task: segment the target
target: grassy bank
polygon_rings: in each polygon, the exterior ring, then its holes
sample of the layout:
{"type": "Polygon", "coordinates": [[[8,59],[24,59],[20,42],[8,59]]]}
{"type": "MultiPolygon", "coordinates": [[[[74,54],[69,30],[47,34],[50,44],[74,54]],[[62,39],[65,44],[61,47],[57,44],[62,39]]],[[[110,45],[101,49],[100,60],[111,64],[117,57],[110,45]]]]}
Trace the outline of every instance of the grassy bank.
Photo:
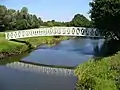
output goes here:
{"type": "Polygon", "coordinates": [[[75,73],[78,78],[77,86],[77,90],[120,90],[120,52],[119,52],[113,56],[102,58],[101,60],[97,61],[93,60],[89,60],[89,61],[80,65],[76,68],[75,73]]]}
{"type": "Polygon", "coordinates": [[[4,37],[5,37],[3,33],[0,33],[0,58],[4,58],[5,57],[14,55],[19,54],[20,54],[28,49],[27,47],[28,46],[23,43],[20,43],[6,40],[4,37]]]}
{"type": "MultiPolygon", "coordinates": [[[[5,39],[4,33],[0,33],[0,58],[5,58],[6,57],[15,55],[20,54],[29,50],[29,48],[27,44],[25,43],[17,42],[13,41],[9,41],[5,39]]],[[[42,44],[56,45],[54,44],[61,42],[59,41],[67,39],[67,37],[53,38],[55,37],[30,37],[32,38],[17,39],[18,41],[21,40],[27,42],[28,42],[32,45],[31,46],[35,48],[36,47],[42,44]]]]}
{"type": "Polygon", "coordinates": [[[51,46],[56,44],[60,42],[61,40],[65,40],[69,38],[67,37],[65,37],[55,38],[51,36],[46,36],[48,37],[35,37],[29,38],[19,39],[17,40],[22,40],[28,42],[30,42],[33,47],[36,47],[43,44],[47,44],[51,46]]]}

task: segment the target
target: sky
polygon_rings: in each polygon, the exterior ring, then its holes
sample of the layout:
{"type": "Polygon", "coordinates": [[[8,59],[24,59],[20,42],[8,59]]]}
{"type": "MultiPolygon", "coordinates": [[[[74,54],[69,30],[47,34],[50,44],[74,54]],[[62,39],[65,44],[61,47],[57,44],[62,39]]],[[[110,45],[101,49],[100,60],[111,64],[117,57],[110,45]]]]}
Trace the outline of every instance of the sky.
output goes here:
{"type": "Polygon", "coordinates": [[[83,14],[85,16],[89,19],[89,17],[88,12],[90,8],[89,6],[89,2],[92,0],[0,0],[0,5],[4,5],[8,8],[12,9],[19,10],[23,7],[27,7],[28,8],[28,12],[32,14],[34,14],[41,18],[44,21],[52,20],[61,21],[69,21],[75,16],[73,15],[80,13],[78,14],[83,14]]]}

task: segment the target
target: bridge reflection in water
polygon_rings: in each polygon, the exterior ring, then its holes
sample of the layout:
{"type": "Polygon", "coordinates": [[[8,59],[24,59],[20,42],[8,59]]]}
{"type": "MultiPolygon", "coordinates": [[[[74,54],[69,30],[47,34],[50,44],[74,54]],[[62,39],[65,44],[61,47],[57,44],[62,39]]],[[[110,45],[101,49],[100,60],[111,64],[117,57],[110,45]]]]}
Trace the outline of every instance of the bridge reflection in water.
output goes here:
{"type": "Polygon", "coordinates": [[[16,69],[20,69],[21,70],[34,72],[39,73],[44,73],[50,75],[51,74],[56,75],[69,76],[74,76],[74,70],[72,69],[58,68],[54,68],[41,66],[30,64],[19,62],[12,62],[14,63],[10,63],[6,65],[7,67],[16,69]]]}
{"type": "Polygon", "coordinates": [[[17,61],[15,62],[4,64],[6,65],[2,67],[1,65],[0,70],[1,72],[0,77],[0,90],[75,90],[77,78],[74,74],[74,70],[72,69],[68,69],[51,67],[52,65],[57,66],[71,66],[71,65],[76,67],[77,65],[87,61],[90,56],[90,58],[97,55],[96,54],[100,49],[103,44],[104,40],[103,39],[99,39],[79,38],[74,38],[76,39],[72,39],[64,41],[63,41],[59,44],[55,46],[50,48],[51,47],[40,47],[36,50],[32,52],[28,55],[25,55],[23,59],[23,57],[15,58],[11,58],[5,61],[17,61]],[[51,65],[50,67],[41,65],[42,64],[47,65],[51,65]],[[19,60],[21,62],[16,62],[19,60]],[[25,57],[27,56],[28,58],[25,57]]]}

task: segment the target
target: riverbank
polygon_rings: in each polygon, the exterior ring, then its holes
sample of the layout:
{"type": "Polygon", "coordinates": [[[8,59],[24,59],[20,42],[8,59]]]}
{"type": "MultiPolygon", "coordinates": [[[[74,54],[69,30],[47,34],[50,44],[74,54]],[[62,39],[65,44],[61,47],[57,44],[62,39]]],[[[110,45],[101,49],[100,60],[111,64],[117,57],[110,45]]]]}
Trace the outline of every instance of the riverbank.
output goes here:
{"type": "Polygon", "coordinates": [[[9,41],[4,38],[4,36],[5,38],[4,33],[0,33],[0,59],[6,58],[7,57],[16,55],[21,54],[30,50],[31,50],[31,46],[33,50],[34,49],[39,46],[43,44],[47,44],[51,46],[52,45],[54,45],[58,43],[62,40],[65,40],[69,38],[67,37],[61,37],[57,38],[50,36],[52,37],[34,37],[21,39],[17,39],[14,41],[15,40],[11,41],[9,39],[9,41]],[[23,41],[25,42],[27,43],[23,43],[23,41]]]}
{"type": "Polygon", "coordinates": [[[87,61],[87,62],[80,65],[76,68],[75,73],[78,78],[77,85],[77,90],[120,90],[120,75],[119,77],[120,73],[120,52],[118,52],[118,53],[112,56],[102,58],[99,60],[98,61],[92,60],[87,61]]]}

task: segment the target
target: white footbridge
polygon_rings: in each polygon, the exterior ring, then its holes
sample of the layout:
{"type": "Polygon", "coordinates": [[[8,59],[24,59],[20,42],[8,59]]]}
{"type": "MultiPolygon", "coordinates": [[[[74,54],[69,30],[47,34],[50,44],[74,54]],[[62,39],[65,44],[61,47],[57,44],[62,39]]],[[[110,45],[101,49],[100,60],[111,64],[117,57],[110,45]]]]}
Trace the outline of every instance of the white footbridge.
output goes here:
{"type": "Polygon", "coordinates": [[[25,38],[30,37],[45,36],[74,36],[89,37],[102,37],[100,34],[98,29],[92,28],[77,27],[50,27],[48,28],[40,28],[36,29],[24,30],[20,30],[8,32],[5,32],[5,35],[6,39],[10,40],[11,39],[25,38]]]}
{"type": "Polygon", "coordinates": [[[40,73],[43,74],[41,73],[49,75],[51,74],[52,75],[57,75],[61,76],[59,75],[66,76],[74,76],[74,70],[72,69],[58,68],[49,67],[41,66],[30,64],[19,62],[12,62],[14,63],[9,63],[6,65],[7,67],[19,70],[27,71],[32,72],[40,73]]]}
{"type": "MultiPolygon", "coordinates": [[[[5,32],[5,38],[9,40],[11,39],[15,39],[24,38],[31,37],[46,36],[73,36],[88,37],[99,37],[97,38],[102,37],[104,36],[101,36],[99,30],[94,28],[90,28],[78,27],[50,27],[48,28],[40,28],[36,29],[24,30],[19,30],[15,31],[5,32]]],[[[20,62],[16,62],[8,64],[7,63],[7,67],[9,67],[17,69],[29,71],[41,73],[41,72],[44,73],[48,74],[61,75],[70,76],[74,76],[74,70],[70,69],[60,68],[54,68],[41,66],[31,65],[33,64],[28,64],[20,62]]]]}

